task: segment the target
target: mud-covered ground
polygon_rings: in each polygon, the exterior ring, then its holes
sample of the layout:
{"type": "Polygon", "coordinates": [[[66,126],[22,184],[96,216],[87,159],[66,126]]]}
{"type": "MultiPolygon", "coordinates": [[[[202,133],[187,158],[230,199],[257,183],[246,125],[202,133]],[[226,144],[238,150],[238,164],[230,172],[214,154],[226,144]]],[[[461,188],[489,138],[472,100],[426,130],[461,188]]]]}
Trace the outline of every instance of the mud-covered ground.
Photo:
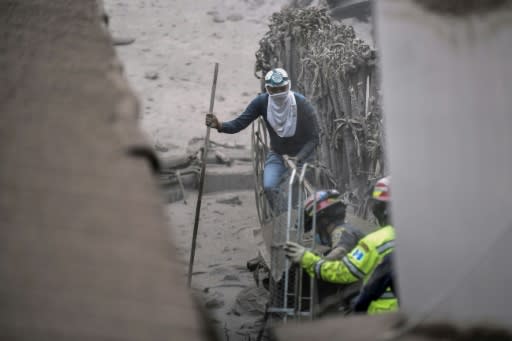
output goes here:
{"type": "MultiPolygon", "coordinates": [[[[209,108],[211,87],[215,61],[220,64],[214,111],[224,120],[229,119],[241,112],[260,89],[260,82],[254,75],[255,52],[258,48],[258,42],[266,31],[269,16],[288,1],[250,0],[105,0],[105,5],[110,17],[110,29],[114,35],[122,37],[130,36],[136,39],[132,45],[120,46],[116,49],[124,65],[129,81],[138,94],[142,104],[141,128],[163,156],[178,154],[184,151],[188,142],[192,137],[205,135],[204,114],[209,108]]],[[[228,141],[244,144],[249,144],[249,135],[247,131],[231,136],[212,133],[212,138],[219,142],[228,141]]]]}
{"type": "MultiPolygon", "coordinates": [[[[269,16],[288,1],[252,0],[105,0],[106,9],[110,17],[110,29],[114,36],[136,38],[133,44],[117,47],[118,54],[125,67],[125,73],[141,102],[141,127],[162,158],[185,154],[188,142],[193,138],[205,136],[204,114],[208,109],[215,61],[220,63],[214,110],[221,119],[230,119],[241,112],[260,88],[260,81],[253,76],[256,49],[259,41],[266,31],[269,16]]],[[[192,286],[211,314],[222,339],[231,341],[255,339],[263,313],[265,298],[256,286],[251,274],[246,269],[246,261],[258,254],[252,234],[258,224],[253,191],[209,194],[203,198],[192,286]]],[[[193,227],[196,198],[194,193],[189,193],[187,205],[177,202],[167,207],[171,232],[183,257],[183,280],[185,281],[193,227]]],[[[249,129],[236,135],[222,135],[212,130],[210,138],[219,143],[229,142],[249,146],[249,129]]]]}
{"type": "MultiPolygon", "coordinates": [[[[253,236],[253,231],[258,225],[255,208],[253,191],[240,191],[209,194],[203,197],[200,223],[198,233],[192,283],[195,292],[203,301],[222,337],[226,340],[245,340],[254,339],[260,328],[266,297],[264,289],[257,288],[252,275],[246,268],[246,261],[256,256],[257,249],[253,236]]],[[[187,198],[188,204],[177,202],[168,206],[169,218],[173,227],[172,231],[179,253],[188,264],[197,196],[193,194],[187,198]]]]}

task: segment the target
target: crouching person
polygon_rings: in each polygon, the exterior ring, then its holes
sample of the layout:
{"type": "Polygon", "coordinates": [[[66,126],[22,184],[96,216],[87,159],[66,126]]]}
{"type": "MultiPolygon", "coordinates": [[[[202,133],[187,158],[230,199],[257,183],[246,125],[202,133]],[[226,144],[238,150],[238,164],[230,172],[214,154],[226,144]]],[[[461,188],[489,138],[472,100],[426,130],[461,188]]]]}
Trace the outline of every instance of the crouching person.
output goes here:
{"type": "MultiPolygon", "coordinates": [[[[353,249],[364,235],[360,230],[352,226],[346,222],[346,206],[337,190],[332,189],[330,190],[322,190],[317,192],[306,200],[304,206],[304,226],[305,232],[310,232],[312,229],[314,215],[316,214],[315,243],[318,247],[315,251],[322,250],[323,259],[330,260],[341,260],[349,251],[353,249]]],[[[317,308],[317,314],[322,315],[346,310],[350,306],[350,302],[359,291],[361,284],[360,282],[344,285],[336,284],[319,280],[317,284],[319,304],[317,308]]]]}
{"type": "MultiPolygon", "coordinates": [[[[385,177],[377,182],[372,193],[372,211],[378,221],[380,228],[361,239],[356,246],[340,260],[327,260],[293,242],[287,242],[285,249],[286,255],[291,261],[299,264],[309,275],[328,282],[342,284],[354,283],[360,280],[366,283],[383,258],[394,250],[395,240],[395,231],[391,223],[389,201],[390,203],[390,177],[385,177]]],[[[383,294],[369,304],[367,312],[371,314],[393,311],[398,308],[398,301],[388,286],[383,294]]]]}
{"type": "Polygon", "coordinates": [[[358,242],[364,235],[360,230],[350,225],[345,221],[346,215],[346,206],[343,202],[340,193],[336,190],[333,189],[329,190],[322,190],[311,196],[305,201],[304,208],[304,219],[305,233],[312,230],[312,223],[315,212],[315,195],[316,197],[316,231],[315,235],[316,243],[329,249],[324,255],[324,259],[332,260],[335,259],[342,259],[348,251],[355,247],[358,242]]]}

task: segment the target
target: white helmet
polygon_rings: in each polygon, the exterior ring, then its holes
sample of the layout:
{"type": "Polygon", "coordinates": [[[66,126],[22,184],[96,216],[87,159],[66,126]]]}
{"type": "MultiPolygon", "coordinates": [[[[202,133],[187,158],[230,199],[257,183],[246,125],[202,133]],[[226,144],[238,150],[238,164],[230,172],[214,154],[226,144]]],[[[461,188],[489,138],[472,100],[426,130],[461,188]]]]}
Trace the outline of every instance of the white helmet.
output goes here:
{"type": "Polygon", "coordinates": [[[289,84],[289,77],[287,73],[284,69],[280,68],[275,68],[268,72],[265,77],[265,87],[281,87],[285,86],[289,84]]]}
{"type": "Polygon", "coordinates": [[[372,194],[372,199],[379,201],[385,202],[389,202],[391,199],[390,189],[391,185],[390,186],[391,180],[391,176],[387,176],[378,180],[374,186],[372,194]]]}

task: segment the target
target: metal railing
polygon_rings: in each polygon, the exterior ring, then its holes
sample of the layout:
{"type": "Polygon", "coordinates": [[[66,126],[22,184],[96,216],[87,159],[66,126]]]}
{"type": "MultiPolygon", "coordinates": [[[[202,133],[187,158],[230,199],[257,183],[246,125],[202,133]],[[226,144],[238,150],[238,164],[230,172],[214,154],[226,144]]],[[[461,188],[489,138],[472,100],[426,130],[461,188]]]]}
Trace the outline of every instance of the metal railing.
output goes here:
{"type": "MultiPolygon", "coordinates": [[[[282,221],[269,210],[268,203],[260,201],[257,205],[261,225],[267,224],[270,220],[273,225],[273,230],[285,227],[284,236],[285,242],[291,240],[305,246],[304,203],[306,198],[316,193],[316,189],[306,177],[307,171],[325,171],[324,167],[317,163],[305,163],[299,168],[293,158],[284,156],[285,164],[290,170],[290,174],[287,180],[286,198],[287,203],[286,210],[286,226],[282,226],[282,221]]],[[[289,259],[284,258],[284,275],[276,279],[270,278],[274,283],[270,288],[271,302],[267,309],[268,313],[278,314],[285,323],[289,318],[298,319],[306,317],[312,320],[315,316],[315,307],[317,303],[316,281],[313,277],[309,277],[309,293],[304,293],[303,272],[300,267],[291,265],[289,259]],[[307,310],[302,309],[307,301],[307,310]]],[[[262,159],[269,149],[267,141],[264,121],[260,119],[253,124],[253,155],[257,158],[254,162],[254,167],[263,167],[264,163],[262,159]]],[[[271,253],[271,258],[284,257],[282,250],[282,237],[272,240],[271,253]]],[[[262,169],[255,169],[256,179],[256,200],[263,200],[261,184],[262,169]]],[[[315,249],[316,219],[316,194],[314,200],[314,208],[312,223],[312,241],[306,246],[315,249]]],[[[334,181],[330,180],[332,187],[336,187],[334,181]]],[[[273,238],[277,235],[273,233],[273,238]]]]}

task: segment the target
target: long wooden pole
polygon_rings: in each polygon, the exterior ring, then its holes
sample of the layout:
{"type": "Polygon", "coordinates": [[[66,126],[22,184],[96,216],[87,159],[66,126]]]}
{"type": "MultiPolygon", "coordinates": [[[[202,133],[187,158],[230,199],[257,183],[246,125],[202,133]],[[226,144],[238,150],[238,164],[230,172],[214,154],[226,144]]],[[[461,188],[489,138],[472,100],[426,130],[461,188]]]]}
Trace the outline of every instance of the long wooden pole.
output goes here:
{"type": "MultiPolygon", "coordinates": [[[[198,193],[198,197],[197,201],[194,225],[190,255],[187,285],[190,289],[191,285],[192,273],[195,255],[197,234],[198,230],[202,197],[203,189],[204,185],[205,173],[207,158],[209,141],[210,133],[210,128],[208,125],[205,139],[205,143],[203,148],[201,168],[200,179],[198,193]]],[[[219,64],[215,62],[214,74],[210,101],[209,114],[213,114],[214,103],[216,87],[219,64]]]]}

